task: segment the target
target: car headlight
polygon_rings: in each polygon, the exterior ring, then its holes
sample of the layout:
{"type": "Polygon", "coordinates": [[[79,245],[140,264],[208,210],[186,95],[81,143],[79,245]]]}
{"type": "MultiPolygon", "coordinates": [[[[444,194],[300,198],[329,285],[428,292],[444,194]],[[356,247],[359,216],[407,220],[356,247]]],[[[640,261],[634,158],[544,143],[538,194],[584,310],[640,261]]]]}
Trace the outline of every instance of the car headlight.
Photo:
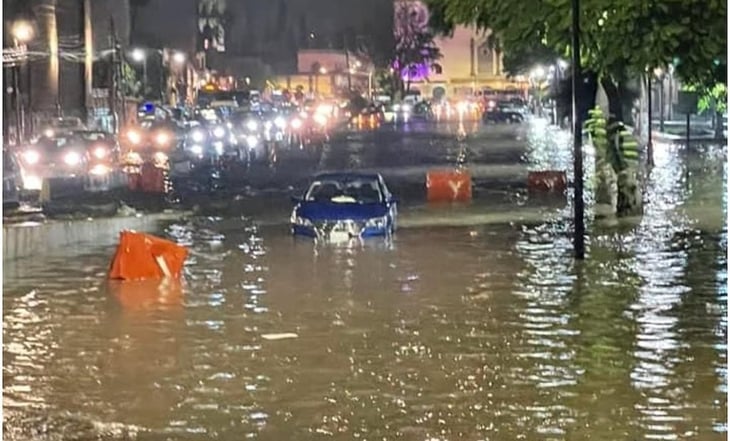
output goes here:
{"type": "Polygon", "coordinates": [[[286,121],[285,119],[281,117],[277,117],[276,119],[275,117],[274,124],[280,129],[284,129],[286,126],[286,121]]]}
{"type": "Polygon", "coordinates": [[[257,130],[258,126],[257,122],[252,120],[249,120],[246,124],[247,129],[251,131],[253,131],[257,130]]]}
{"type": "Polygon", "coordinates": [[[192,153],[196,155],[202,155],[203,153],[203,147],[200,145],[193,145],[190,150],[191,150],[192,153]]]}
{"type": "Polygon", "coordinates": [[[24,152],[23,157],[26,162],[31,165],[37,164],[40,160],[40,155],[37,151],[33,150],[29,150],[24,152]]]}
{"type": "Polygon", "coordinates": [[[135,145],[139,144],[141,141],[141,134],[136,131],[132,130],[127,133],[127,137],[130,142],[135,145]]]}
{"type": "Polygon", "coordinates": [[[258,139],[254,136],[251,135],[246,138],[246,141],[249,148],[252,149],[256,147],[258,143],[258,139]]]}
{"type": "Polygon", "coordinates": [[[74,166],[78,165],[81,161],[81,156],[79,153],[75,152],[67,152],[63,159],[65,163],[70,166],[74,166]]]}
{"type": "Polygon", "coordinates": [[[163,146],[167,145],[170,142],[171,138],[169,134],[165,132],[161,132],[156,135],[155,140],[158,145],[163,146]]]}
{"type": "Polygon", "coordinates": [[[292,128],[296,130],[300,129],[302,126],[302,120],[298,118],[294,118],[291,123],[292,128]]]}
{"type": "Polygon", "coordinates": [[[194,131],[193,133],[192,131],[191,137],[193,141],[199,143],[204,141],[205,140],[205,136],[202,131],[194,131]]]}
{"type": "Polygon", "coordinates": [[[327,117],[321,114],[317,114],[314,118],[317,123],[323,126],[327,124],[327,117]]]}
{"type": "Polygon", "coordinates": [[[98,176],[102,176],[107,174],[112,170],[107,166],[102,164],[98,164],[91,168],[91,169],[89,173],[92,175],[98,176]]]}
{"type": "Polygon", "coordinates": [[[402,110],[405,112],[410,112],[411,110],[411,106],[406,104],[402,106],[402,110]]]}
{"type": "Polygon", "coordinates": [[[393,110],[396,111],[400,110],[401,106],[397,104],[393,106],[393,110]]]}
{"type": "Polygon", "coordinates": [[[224,128],[219,126],[220,127],[216,127],[213,131],[214,136],[218,138],[223,138],[225,135],[225,130],[224,128]]]}
{"type": "Polygon", "coordinates": [[[387,217],[383,217],[379,218],[375,218],[369,219],[366,223],[366,228],[370,228],[383,229],[386,227],[387,223],[387,217]]]}
{"type": "Polygon", "coordinates": [[[52,138],[55,134],[54,130],[50,129],[48,129],[44,130],[44,136],[48,138],[52,138]]]}
{"type": "Polygon", "coordinates": [[[98,159],[102,159],[106,157],[108,154],[108,149],[102,146],[97,146],[93,151],[93,155],[98,159]]]}

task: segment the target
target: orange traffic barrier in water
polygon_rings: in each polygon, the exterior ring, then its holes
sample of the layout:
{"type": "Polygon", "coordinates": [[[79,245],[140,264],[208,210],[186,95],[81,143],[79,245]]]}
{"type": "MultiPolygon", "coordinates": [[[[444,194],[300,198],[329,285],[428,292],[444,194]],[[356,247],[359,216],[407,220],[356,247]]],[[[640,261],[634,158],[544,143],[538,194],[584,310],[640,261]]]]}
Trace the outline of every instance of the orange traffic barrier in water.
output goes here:
{"type": "Polygon", "coordinates": [[[565,171],[533,171],[528,173],[528,190],[532,192],[563,193],[567,188],[567,177],[565,171]]]}
{"type": "Polygon", "coordinates": [[[183,296],[182,283],[178,280],[146,280],[115,282],[111,282],[110,287],[110,291],[125,311],[137,311],[160,310],[172,311],[179,310],[182,305],[183,296]]]}
{"type": "Polygon", "coordinates": [[[109,275],[111,279],[136,280],[171,278],[179,278],[188,252],[185,248],[173,242],[150,235],[131,231],[123,231],[120,235],[120,242],[110,268],[109,275]]]}
{"type": "Polygon", "coordinates": [[[427,198],[429,202],[465,202],[472,200],[472,185],[470,172],[465,170],[445,170],[435,171],[436,170],[427,172],[426,186],[427,188],[427,198]]]}

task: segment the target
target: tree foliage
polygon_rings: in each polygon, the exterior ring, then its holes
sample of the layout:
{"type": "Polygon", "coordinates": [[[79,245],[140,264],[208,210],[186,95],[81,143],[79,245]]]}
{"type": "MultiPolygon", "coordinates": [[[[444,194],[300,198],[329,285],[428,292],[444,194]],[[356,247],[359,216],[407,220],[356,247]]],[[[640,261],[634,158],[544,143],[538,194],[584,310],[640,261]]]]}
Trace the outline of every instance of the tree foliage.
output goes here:
{"type": "Polygon", "coordinates": [[[416,2],[398,1],[395,7],[395,52],[392,67],[402,75],[396,75],[395,81],[400,83],[401,92],[403,88],[401,76],[412,78],[418,75],[421,70],[428,70],[434,62],[441,57],[440,51],[434,40],[435,34],[428,24],[428,11],[416,2]]]}
{"type": "MultiPolygon", "coordinates": [[[[644,75],[648,69],[676,64],[676,74],[685,82],[707,88],[726,81],[727,16],[725,3],[720,0],[580,0],[581,62],[585,69],[596,73],[605,89],[615,87],[629,76],[644,75]]],[[[432,26],[442,32],[448,32],[454,24],[474,25],[482,29],[490,29],[498,38],[512,69],[522,69],[532,63],[540,62],[551,55],[566,57],[571,56],[571,0],[527,0],[519,7],[511,0],[426,0],[432,11],[432,26]]],[[[606,90],[610,100],[612,91],[606,90]]]]}

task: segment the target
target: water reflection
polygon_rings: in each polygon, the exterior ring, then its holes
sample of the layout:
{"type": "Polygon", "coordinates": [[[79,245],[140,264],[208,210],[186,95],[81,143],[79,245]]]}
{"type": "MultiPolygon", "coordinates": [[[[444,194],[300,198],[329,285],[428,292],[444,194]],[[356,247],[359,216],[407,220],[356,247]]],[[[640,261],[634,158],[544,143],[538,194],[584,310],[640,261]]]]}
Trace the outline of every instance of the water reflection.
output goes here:
{"type": "Polygon", "coordinates": [[[592,228],[589,260],[577,266],[572,258],[568,224],[559,218],[541,225],[497,225],[404,229],[390,242],[365,241],[335,246],[291,239],[284,229],[258,227],[246,219],[195,218],[169,227],[163,233],[192,249],[182,285],[119,285],[103,280],[112,250],[104,247],[62,259],[47,258],[6,266],[3,303],[5,439],[38,439],[42,430],[55,434],[49,439],[343,439],[720,439],[726,429],[726,227],[698,217],[696,207],[714,201],[719,208],[722,185],[707,185],[708,176],[688,187],[669,178],[677,172],[670,158],[651,177],[645,217],[638,225],[592,228]]]}

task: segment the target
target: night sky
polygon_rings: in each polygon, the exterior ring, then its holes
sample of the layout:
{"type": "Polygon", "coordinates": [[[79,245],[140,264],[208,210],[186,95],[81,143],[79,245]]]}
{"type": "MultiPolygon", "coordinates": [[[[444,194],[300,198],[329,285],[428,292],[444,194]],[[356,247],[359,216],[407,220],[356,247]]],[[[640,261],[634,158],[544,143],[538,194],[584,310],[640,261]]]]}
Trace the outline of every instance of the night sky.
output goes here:
{"type": "MultiPolygon", "coordinates": [[[[277,70],[291,70],[295,63],[295,56],[297,48],[342,48],[345,39],[367,41],[374,47],[379,55],[387,57],[392,47],[393,0],[227,0],[230,20],[226,34],[227,53],[232,55],[260,57],[277,70]],[[309,36],[313,33],[315,38],[309,36]]],[[[140,11],[136,34],[131,37],[135,43],[159,47],[164,46],[184,48],[193,47],[197,0],[151,0],[140,11]]]]}

